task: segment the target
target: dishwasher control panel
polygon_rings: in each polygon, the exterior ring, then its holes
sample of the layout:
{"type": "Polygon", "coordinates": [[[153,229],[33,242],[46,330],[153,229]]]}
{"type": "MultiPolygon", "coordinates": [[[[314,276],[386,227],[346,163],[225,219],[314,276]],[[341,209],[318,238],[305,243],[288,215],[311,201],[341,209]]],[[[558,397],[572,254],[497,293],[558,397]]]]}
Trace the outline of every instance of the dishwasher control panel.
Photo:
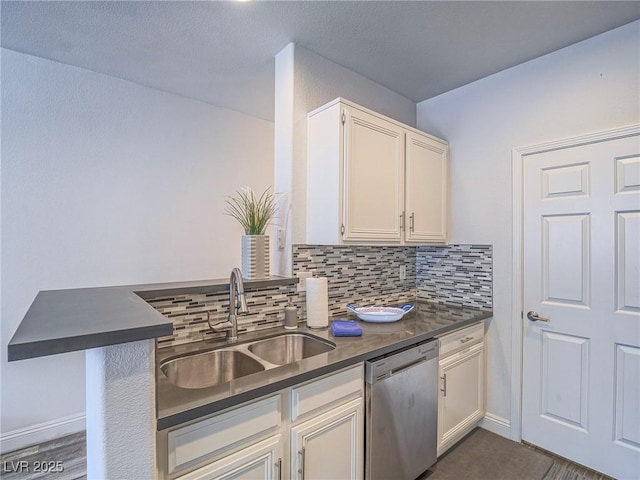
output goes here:
{"type": "Polygon", "coordinates": [[[369,384],[374,384],[404,370],[422,362],[438,357],[439,345],[439,340],[435,339],[418,345],[409,347],[406,349],[393,352],[385,356],[366,362],[365,367],[365,381],[369,384]]]}

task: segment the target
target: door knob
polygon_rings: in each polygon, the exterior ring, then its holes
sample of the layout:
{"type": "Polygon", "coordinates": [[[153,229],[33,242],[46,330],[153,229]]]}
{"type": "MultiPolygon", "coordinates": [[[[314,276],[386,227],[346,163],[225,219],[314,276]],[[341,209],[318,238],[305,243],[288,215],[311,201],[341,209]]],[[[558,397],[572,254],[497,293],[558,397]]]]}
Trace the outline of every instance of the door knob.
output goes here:
{"type": "Polygon", "coordinates": [[[550,319],[546,317],[541,317],[537,312],[533,311],[529,311],[527,314],[527,318],[531,321],[535,321],[548,322],[550,321],[550,319]]]}

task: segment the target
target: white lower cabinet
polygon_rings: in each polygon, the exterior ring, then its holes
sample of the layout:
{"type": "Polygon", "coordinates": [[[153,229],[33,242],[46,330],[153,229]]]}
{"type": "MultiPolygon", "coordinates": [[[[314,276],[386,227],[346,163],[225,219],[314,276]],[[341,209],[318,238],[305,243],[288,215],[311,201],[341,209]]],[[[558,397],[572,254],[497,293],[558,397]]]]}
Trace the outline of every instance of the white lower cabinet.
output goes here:
{"type": "Polygon", "coordinates": [[[438,403],[438,457],[473,429],[485,414],[484,399],[484,322],[470,327],[459,330],[441,338],[439,366],[439,379],[440,385],[438,403]]]}
{"type": "Polygon", "coordinates": [[[359,398],[305,422],[292,428],[291,435],[291,478],[312,479],[363,479],[363,401],[359,398]]]}
{"type": "Polygon", "coordinates": [[[359,365],[306,382],[211,416],[180,425],[158,433],[158,478],[179,480],[242,479],[322,479],[359,480],[363,478],[364,455],[364,421],[363,417],[364,369],[359,365]]]}
{"type": "Polygon", "coordinates": [[[268,439],[240,450],[235,453],[180,477],[180,480],[272,480],[281,479],[282,460],[281,435],[276,435],[268,439]]]}

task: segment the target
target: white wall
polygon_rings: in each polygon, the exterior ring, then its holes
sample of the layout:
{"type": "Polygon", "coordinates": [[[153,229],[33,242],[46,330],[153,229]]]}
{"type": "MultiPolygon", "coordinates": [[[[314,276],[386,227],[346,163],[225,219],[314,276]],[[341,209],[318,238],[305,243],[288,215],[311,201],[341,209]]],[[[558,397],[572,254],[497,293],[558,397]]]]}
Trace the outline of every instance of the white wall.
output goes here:
{"type": "MultiPolygon", "coordinates": [[[[307,147],[307,113],[338,97],[342,97],[409,125],[416,126],[416,106],[414,102],[364,77],[298,45],[290,44],[276,55],[275,154],[275,181],[278,191],[290,192],[291,208],[287,231],[289,243],[306,243],[306,199],[307,171],[306,167],[307,147]]],[[[291,263],[281,255],[280,260],[276,259],[276,269],[284,274],[283,268],[291,269],[291,263]]],[[[290,247],[281,252],[290,256],[290,247]]]]}
{"type": "Polygon", "coordinates": [[[7,345],[38,290],[218,278],[226,277],[233,266],[239,265],[241,228],[232,218],[223,215],[224,198],[245,184],[261,190],[273,182],[273,123],[85,70],[2,49],[2,195],[1,426],[3,449],[82,427],[84,408],[84,353],[72,353],[43,358],[7,363],[7,345]],[[41,433],[32,435],[32,427],[49,422],[41,433]],[[55,423],[66,418],[66,426],[55,423]]]}
{"type": "Polygon", "coordinates": [[[513,148],[604,130],[640,122],[640,21],[631,24],[497,74],[418,104],[418,128],[446,138],[451,144],[452,243],[492,244],[494,248],[494,318],[488,332],[488,412],[498,419],[511,420],[510,391],[520,386],[511,384],[511,323],[520,320],[511,316],[512,232],[511,152],[513,148]]]}

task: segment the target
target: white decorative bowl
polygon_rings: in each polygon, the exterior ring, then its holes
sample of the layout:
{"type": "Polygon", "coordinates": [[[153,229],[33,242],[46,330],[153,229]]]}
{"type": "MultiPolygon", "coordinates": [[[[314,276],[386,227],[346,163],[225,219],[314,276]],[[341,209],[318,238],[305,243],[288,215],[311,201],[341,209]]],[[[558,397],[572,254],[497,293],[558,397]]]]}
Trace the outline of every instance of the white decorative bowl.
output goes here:
{"type": "Polygon", "coordinates": [[[351,304],[346,305],[346,308],[356,314],[358,318],[366,322],[379,323],[385,323],[394,322],[400,320],[403,316],[414,308],[414,304],[405,304],[400,307],[373,306],[367,307],[356,307],[351,304]]]}

